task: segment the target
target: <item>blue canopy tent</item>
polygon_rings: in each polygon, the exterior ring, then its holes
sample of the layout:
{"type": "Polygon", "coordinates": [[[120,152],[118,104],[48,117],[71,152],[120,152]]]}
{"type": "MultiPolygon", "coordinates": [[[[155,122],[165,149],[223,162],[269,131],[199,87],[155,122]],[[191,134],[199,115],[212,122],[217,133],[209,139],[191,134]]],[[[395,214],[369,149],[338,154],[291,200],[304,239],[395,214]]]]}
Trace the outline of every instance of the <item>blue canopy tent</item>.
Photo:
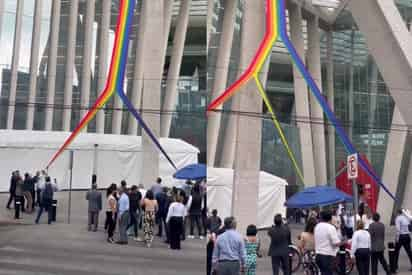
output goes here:
{"type": "Polygon", "coordinates": [[[326,206],[339,203],[348,202],[353,202],[353,198],[345,193],[339,190],[334,187],[326,186],[318,186],[316,187],[311,187],[307,188],[302,191],[297,193],[288,199],[285,205],[289,208],[310,208],[320,206],[326,206]]]}
{"type": "Polygon", "coordinates": [[[192,180],[196,181],[199,180],[206,179],[206,169],[207,169],[205,164],[191,164],[189,165],[184,167],[178,170],[173,176],[173,177],[177,179],[188,180],[192,180]]]}

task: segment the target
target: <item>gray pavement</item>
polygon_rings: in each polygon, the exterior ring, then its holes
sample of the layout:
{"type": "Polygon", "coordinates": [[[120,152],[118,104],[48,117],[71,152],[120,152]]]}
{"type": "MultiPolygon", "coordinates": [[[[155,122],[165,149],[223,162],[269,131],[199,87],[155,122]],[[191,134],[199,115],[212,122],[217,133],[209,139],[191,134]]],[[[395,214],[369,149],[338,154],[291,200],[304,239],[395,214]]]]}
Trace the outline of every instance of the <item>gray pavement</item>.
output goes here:
{"type": "MultiPolygon", "coordinates": [[[[11,221],[14,212],[7,210],[1,205],[0,216],[3,221],[0,226],[0,275],[6,274],[31,275],[37,274],[46,275],[55,274],[61,275],[98,274],[107,275],[111,274],[122,275],[174,275],[178,274],[187,275],[205,274],[205,242],[196,239],[183,242],[181,251],[172,251],[160,240],[156,238],[151,249],[144,247],[143,243],[137,243],[130,239],[128,246],[122,246],[107,243],[103,227],[104,217],[102,212],[100,216],[100,227],[98,232],[87,232],[87,219],[85,195],[84,191],[72,192],[71,224],[67,224],[68,192],[58,192],[56,197],[59,201],[57,223],[47,226],[47,213],[43,216],[39,225],[34,225],[34,215],[24,214],[18,225],[12,224],[6,225],[5,221],[11,221]]],[[[0,194],[0,202],[5,205],[7,198],[7,194],[0,194]]]]}

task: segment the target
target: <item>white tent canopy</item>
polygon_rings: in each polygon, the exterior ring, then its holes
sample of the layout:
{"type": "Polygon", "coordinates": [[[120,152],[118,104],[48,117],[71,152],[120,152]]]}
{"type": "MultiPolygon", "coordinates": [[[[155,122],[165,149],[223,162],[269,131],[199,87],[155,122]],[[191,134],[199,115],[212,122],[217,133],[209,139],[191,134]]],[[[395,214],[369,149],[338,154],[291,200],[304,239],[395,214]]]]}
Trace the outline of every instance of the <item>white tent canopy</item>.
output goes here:
{"type": "MultiPolygon", "coordinates": [[[[273,219],[274,215],[279,213],[285,216],[286,210],[284,205],[286,197],[286,188],[287,184],[286,180],[265,172],[261,171],[259,179],[258,212],[258,222],[257,227],[260,228],[270,227],[273,223],[273,219]]],[[[232,188],[233,184],[234,173],[233,169],[208,167],[207,174],[208,181],[207,192],[207,202],[209,210],[217,209],[221,218],[229,217],[231,214],[232,188]]]]}
{"type": "MultiPolygon", "coordinates": [[[[95,144],[98,144],[96,168],[99,187],[106,187],[113,182],[117,183],[124,178],[130,184],[140,184],[141,172],[144,167],[142,160],[142,140],[140,136],[134,136],[103,134],[80,133],[66,151],[65,150],[49,169],[49,175],[57,180],[61,189],[67,189],[69,182],[69,168],[70,150],[72,150],[74,158],[73,165],[73,189],[82,189],[89,188],[93,171],[94,162],[95,144]]],[[[8,191],[11,171],[19,170],[23,173],[27,171],[33,173],[38,170],[44,169],[48,162],[70,134],[69,132],[26,131],[15,130],[0,130],[0,191],[8,191]]],[[[199,150],[195,147],[179,139],[159,138],[160,143],[175,163],[177,167],[181,168],[189,164],[197,163],[199,150]]],[[[172,176],[175,171],[163,155],[159,153],[160,162],[159,175],[167,186],[176,184],[176,180],[172,176]]],[[[149,186],[154,183],[151,182],[142,184],[149,186]]]]}

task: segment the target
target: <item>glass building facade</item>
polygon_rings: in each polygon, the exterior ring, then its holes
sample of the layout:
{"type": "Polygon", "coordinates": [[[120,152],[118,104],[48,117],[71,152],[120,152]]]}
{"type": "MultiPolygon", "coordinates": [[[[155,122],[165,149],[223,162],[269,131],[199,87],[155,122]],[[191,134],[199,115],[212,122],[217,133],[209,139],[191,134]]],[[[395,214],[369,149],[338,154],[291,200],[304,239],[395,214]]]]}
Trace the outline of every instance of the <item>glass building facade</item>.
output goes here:
{"type": "MultiPolygon", "coordinates": [[[[382,176],[389,133],[392,125],[392,118],[394,107],[394,102],[372,56],[369,54],[365,40],[348,10],[343,9],[335,23],[331,28],[333,37],[334,100],[333,104],[335,113],[356,147],[363,154],[367,156],[378,175],[382,176]]],[[[298,162],[302,168],[300,140],[297,124],[298,119],[311,123],[309,118],[297,118],[295,111],[295,103],[293,69],[290,57],[282,42],[278,41],[273,47],[266,88],[268,95],[285,134],[298,162]]],[[[287,179],[292,189],[301,184],[297,178],[293,166],[265,107],[264,106],[261,114],[254,114],[263,117],[262,130],[261,169],[287,179]]],[[[242,1],[238,2],[238,15],[236,21],[228,84],[234,81],[239,71],[238,65],[241,21],[242,15],[242,1]]],[[[218,40],[222,29],[223,6],[222,1],[215,1],[215,18],[209,50],[209,65],[213,68],[218,40]]],[[[326,32],[321,29],[321,58],[322,66],[323,94],[327,95],[326,74],[326,32]]],[[[396,3],[408,27],[412,19],[412,1],[406,0],[397,0],[396,3]]],[[[217,153],[219,154],[227,128],[230,107],[231,103],[227,103],[224,109],[217,153]]],[[[341,142],[336,135],[335,140],[335,164],[338,168],[340,163],[346,161],[347,154],[341,142]]],[[[307,23],[305,19],[302,24],[302,31],[305,42],[305,50],[307,50],[307,23]]],[[[336,175],[328,172],[328,182],[332,183],[336,175]]],[[[210,71],[209,83],[213,82],[213,70],[210,71]]],[[[325,125],[330,123],[325,118],[325,125]]]]}
{"type": "MultiPolygon", "coordinates": [[[[65,108],[71,108],[70,130],[73,130],[80,120],[81,109],[92,105],[100,92],[98,85],[99,62],[102,57],[110,59],[114,38],[114,32],[118,15],[119,0],[111,0],[108,46],[104,52],[100,52],[99,44],[102,25],[103,0],[94,0],[91,41],[90,79],[85,79],[82,75],[86,34],[87,1],[81,1],[60,0],[59,27],[54,97],[53,106],[47,106],[48,60],[50,49],[50,33],[54,0],[3,0],[3,10],[0,15],[0,48],[2,52],[0,59],[0,129],[6,129],[9,105],[15,105],[13,129],[26,129],[26,123],[28,108],[34,105],[34,121],[33,130],[45,130],[46,109],[52,107],[53,111],[52,131],[62,131],[63,112],[65,108]],[[70,12],[77,8],[74,37],[75,35],[74,65],[72,75],[72,100],[68,107],[64,105],[66,73],[69,40],[70,12]],[[39,45],[35,95],[34,102],[29,102],[30,70],[36,6],[40,4],[40,26],[38,34],[39,45]],[[10,102],[10,86],[12,77],[13,57],[17,63],[17,89],[15,102],[10,102]],[[81,106],[82,90],[82,81],[87,81],[90,86],[90,97],[88,106],[81,106]],[[20,40],[20,50],[15,50],[16,39],[20,40]],[[75,8],[74,3],[79,3],[75,8]]],[[[178,99],[175,109],[167,111],[173,112],[173,117],[170,137],[181,138],[198,147],[201,151],[201,161],[206,149],[205,133],[206,125],[204,111],[206,104],[206,24],[207,0],[192,0],[178,87],[178,99]]],[[[129,60],[126,70],[125,89],[130,97],[132,91],[133,73],[136,50],[138,22],[142,1],[138,1],[135,11],[129,48],[129,60]]],[[[164,70],[162,90],[165,90],[168,67],[173,46],[174,32],[181,2],[175,1],[164,70]]],[[[111,134],[113,130],[113,113],[119,111],[111,98],[104,108],[105,118],[104,133],[111,134]]],[[[127,134],[129,115],[127,111],[121,108],[122,116],[121,134],[127,134]]],[[[96,132],[96,122],[94,119],[88,126],[88,132],[96,132]]],[[[161,101],[165,98],[163,91],[161,101]]]]}

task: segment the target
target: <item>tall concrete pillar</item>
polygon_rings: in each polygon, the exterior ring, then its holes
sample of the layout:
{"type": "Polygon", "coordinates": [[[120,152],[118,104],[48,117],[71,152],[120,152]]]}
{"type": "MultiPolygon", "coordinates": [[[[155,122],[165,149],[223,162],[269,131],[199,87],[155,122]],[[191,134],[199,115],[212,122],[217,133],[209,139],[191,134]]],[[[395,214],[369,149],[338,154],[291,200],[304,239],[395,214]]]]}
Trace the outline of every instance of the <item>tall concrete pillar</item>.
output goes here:
{"type": "MultiPolygon", "coordinates": [[[[145,35],[146,28],[143,8],[148,6],[142,5],[139,16],[138,28],[135,46],[136,47],[135,51],[134,70],[133,74],[132,91],[131,100],[136,109],[141,107],[142,91],[144,64],[143,59],[144,55],[145,35]]],[[[130,117],[128,121],[128,135],[136,135],[137,133],[138,125],[136,120],[130,117]]]]}
{"type": "MultiPolygon", "coordinates": [[[[316,185],[315,169],[314,162],[313,146],[312,137],[311,124],[306,122],[301,122],[297,121],[297,126],[299,130],[299,134],[301,147],[301,153],[304,177],[306,186],[312,186],[316,185]]],[[[296,106],[296,113],[298,117],[306,118],[310,118],[309,103],[309,98],[308,91],[305,79],[301,75],[298,69],[294,65],[293,69],[295,102],[296,106]]],[[[291,39],[295,47],[297,52],[303,60],[305,60],[304,43],[302,24],[302,14],[301,7],[296,5],[291,5],[289,9],[289,18],[291,39]]]]}
{"type": "MultiPolygon", "coordinates": [[[[143,15],[143,7],[140,13],[139,24],[139,28],[137,40],[136,49],[134,68],[134,76],[132,86],[132,101],[133,105],[137,108],[141,108],[142,96],[142,88],[143,78],[144,64],[143,60],[145,40],[144,37],[146,28],[143,15]]],[[[163,37],[164,44],[162,52],[162,63],[161,68],[164,68],[168,43],[168,39],[170,31],[172,16],[174,0],[169,1],[165,1],[164,6],[164,11],[163,15],[164,19],[163,23],[164,25],[163,32],[164,30],[164,39],[163,37]]],[[[137,121],[134,119],[129,119],[128,126],[128,135],[136,135],[138,127],[137,121]]]]}
{"type": "Polygon", "coordinates": [[[30,69],[29,90],[28,105],[26,123],[26,130],[33,130],[34,119],[35,103],[37,83],[39,56],[41,18],[42,16],[42,1],[35,1],[35,7],[33,23],[33,28],[31,48],[30,63],[30,69]]]}
{"type": "Polygon", "coordinates": [[[176,109],[176,104],[178,96],[178,88],[177,86],[180,75],[180,70],[182,62],[184,48],[190,12],[191,0],[181,0],[181,4],[175,32],[174,34],[173,47],[170,64],[167,77],[165,97],[162,109],[163,112],[161,116],[161,137],[168,137],[170,132],[173,114],[171,112],[176,109]]]}
{"type": "Polygon", "coordinates": [[[57,57],[58,43],[59,30],[60,22],[61,0],[56,0],[52,2],[51,26],[50,27],[50,35],[49,39],[50,43],[48,55],[47,76],[47,104],[45,120],[45,131],[52,131],[53,119],[53,109],[55,94],[56,70],[57,57]]]}
{"type": "MultiPolygon", "coordinates": [[[[163,21],[164,1],[151,1],[143,1],[144,20],[147,27],[145,37],[145,44],[152,46],[145,49],[144,59],[145,69],[144,71],[142,105],[144,110],[160,110],[161,83],[163,68],[161,68],[163,56],[163,44],[158,44],[159,40],[162,41],[164,33],[163,30],[164,25],[163,21]]],[[[142,134],[143,155],[142,162],[142,176],[140,182],[148,186],[158,177],[159,171],[159,151],[144,131],[142,134]]],[[[159,137],[160,131],[160,115],[155,112],[143,112],[143,118],[156,137],[159,137]]]]}
{"type": "MultiPolygon", "coordinates": [[[[333,49],[333,31],[328,31],[326,35],[327,37],[327,65],[326,63],[327,69],[327,97],[329,104],[332,111],[334,110],[334,72],[333,49]]],[[[328,125],[328,134],[327,138],[328,146],[328,160],[329,178],[331,183],[334,184],[335,182],[336,167],[335,146],[335,131],[333,125],[328,125]]]]}
{"type": "MultiPolygon", "coordinates": [[[[238,231],[245,232],[248,224],[257,224],[258,204],[259,181],[261,150],[261,136],[262,126],[260,117],[242,116],[242,115],[237,116],[238,122],[238,128],[235,143],[236,148],[234,168],[234,177],[232,199],[232,213],[238,220],[238,231]]],[[[244,1],[244,8],[241,41],[241,64],[249,64],[253,58],[254,55],[264,34],[265,28],[263,19],[265,12],[265,8],[264,1],[244,1]]],[[[262,100],[258,92],[256,92],[256,85],[253,81],[249,81],[239,92],[239,110],[246,112],[260,113],[262,109],[262,100]]]]}
{"type": "MultiPolygon", "coordinates": [[[[325,135],[323,111],[320,105],[317,101],[312,92],[310,94],[311,121],[315,121],[312,125],[313,153],[315,167],[316,183],[319,184],[326,184],[327,182],[326,146],[325,135]]],[[[308,69],[318,87],[322,90],[321,60],[320,53],[320,42],[319,19],[317,16],[311,16],[307,21],[308,45],[307,55],[308,69]]]]}
{"type": "Polygon", "coordinates": [[[67,37],[66,54],[65,74],[64,91],[64,101],[63,120],[63,124],[62,131],[70,131],[72,110],[73,81],[74,66],[75,58],[76,42],[77,24],[78,8],[79,0],[72,0],[70,3],[69,21],[67,37]]]}
{"type": "MultiPolygon", "coordinates": [[[[106,80],[108,71],[108,59],[110,55],[108,52],[109,43],[108,43],[110,23],[111,11],[111,0],[101,0],[101,20],[99,23],[99,49],[98,47],[99,55],[98,72],[97,77],[98,97],[102,93],[105,87],[106,80]]],[[[105,115],[104,110],[98,110],[96,118],[96,133],[104,133],[105,125],[105,115]]]]}
{"type": "MultiPolygon", "coordinates": [[[[223,22],[221,36],[217,55],[215,72],[214,76],[215,76],[212,88],[212,93],[211,98],[214,99],[222,93],[226,87],[228,75],[234,32],[234,27],[236,16],[237,4],[237,0],[228,0],[225,1],[223,22]]],[[[207,127],[207,161],[208,165],[213,167],[215,164],[216,153],[221,120],[221,113],[217,112],[211,112],[208,114],[207,127]]],[[[222,107],[218,108],[222,110],[222,107]]],[[[230,144],[233,144],[232,140],[230,144]]]]}
{"type": "MultiPolygon", "coordinates": [[[[86,9],[84,29],[84,38],[83,53],[82,66],[81,85],[80,89],[81,93],[81,99],[80,104],[81,108],[80,115],[80,120],[87,113],[90,103],[91,72],[91,62],[94,57],[92,54],[93,30],[95,11],[95,0],[88,0],[86,3],[86,9]]],[[[87,133],[87,124],[83,131],[87,133]]]]}
{"type": "MultiPolygon", "coordinates": [[[[389,134],[388,142],[386,150],[382,180],[383,182],[392,194],[396,194],[398,187],[398,183],[400,178],[400,174],[404,152],[407,138],[407,127],[401,114],[396,105],[395,106],[390,133],[389,134]]],[[[383,224],[389,224],[391,219],[394,204],[393,200],[389,198],[387,194],[381,190],[379,196],[377,210],[381,215],[383,224]]]]}
{"type": "Polygon", "coordinates": [[[214,1],[216,0],[208,0],[207,3],[208,3],[207,12],[207,42],[206,49],[210,48],[209,47],[209,43],[211,31],[212,25],[213,16],[214,8],[214,1]]]}
{"type": "Polygon", "coordinates": [[[15,25],[12,60],[11,69],[10,83],[9,104],[7,122],[7,129],[13,129],[14,123],[14,117],[16,100],[18,71],[20,51],[22,22],[23,10],[24,0],[17,0],[17,5],[15,25]]]}

